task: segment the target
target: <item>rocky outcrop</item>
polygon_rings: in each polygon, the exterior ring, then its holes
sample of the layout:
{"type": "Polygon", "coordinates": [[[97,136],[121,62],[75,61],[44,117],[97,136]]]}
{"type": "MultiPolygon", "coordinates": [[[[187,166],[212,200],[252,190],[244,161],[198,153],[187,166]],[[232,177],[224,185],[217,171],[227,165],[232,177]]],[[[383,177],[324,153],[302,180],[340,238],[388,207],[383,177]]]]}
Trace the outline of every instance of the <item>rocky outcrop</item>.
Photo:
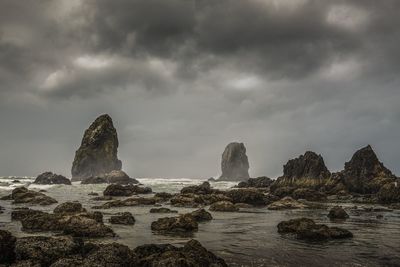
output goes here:
{"type": "Polygon", "coordinates": [[[162,207],[160,208],[154,208],[150,209],[150,211],[148,212],[153,213],[178,213],[178,211],[169,209],[169,208],[162,207]]]}
{"type": "Polygon", "coordinates": [[[188,186],[181,189],[181,193],[184,194],[188,194],[190,193],[203,195],[206,194],[210,194],[219,190],[216,190],[212,189],[209,182],[207,181],[206,181],[199,185],[189,186],[188,186]]]}
{"type": "Polygon", "coordinates": [[[12,263],[15,259],[15,253],[14,251],[16,239],[10,232],[4,230],[0,230],[0,265],[3,264],[7,264],[12,263]]]}
{"type": "Polygon", "coordinates": [[[86,212],[86,209],[83,208],[81,203],[77,202],[66,202],[59,205],[55,208],[53,212],[57,214],[68,214],[81,213],[86,212]]]}
{"type": "Polygon", "coordinates": [[[256,178],[250,178],[246,181],[243,181],[239,183],[237,187],[240,188],[267,188],[274,182],[271,178],[264,176],[256,178]]]}
{"type": "Polygon", "coordinates": [[[13,203],[18,204],[25,204],[40,205],[44,206],[53,204],[58,202],[56,200],[42,193],[30,190],[24,187],[17,187],[19,188],[15,188],[10,195],[3,198],[1,199],[6,200],[13,200],[13,203]]]}
{"type": "Polygon", "coordinates": [[[189,213],[197,222],[201,222],[208,221],[212,220],[212,215],[204,209],[199,209],[194,211],[190,213],[189,213]]]}
{"type": "Polygon", "coordinates": [[[47,184],[45,185],[54,184],[60,184],[71,185],[71,181],[65,177],[64,176],[55,174],[51,172],[47,172],[43,173],[38,176],[37,177],[33,183],[36,184],[47,184]]]}
{"type": "Polygon", "coordinates": [[[225,193],[226,196],[230,198],[233,203],[243,203],[250,204],[256,206],[263,206],[267,204],[268,204],[268,200],[262,192],[255,189],[249,188],[247,189],[238,189],[230,190],[225,193]]]}
{"type": "Polygon", "coordinates": [[[218,180],[235,181],[239,181],[248,179],[249,175],[248,171],[249,169],[249,165],[248,158],[246,154],[246,149],[243,143],[234,142],[227,145],[222,155],[221,167],[222,173],[218,180]]]}
{"type": "Polygon", "coordinates": [[[345,229],[340,228],[336,227],[329,227],[325,225],[321,224],[316,224],[313,220],[305,218],[301,218],[297,219],[294,219],[287,221],[280,222],[277,227],[278,227],[278,232],[283,234],[287,233],[291,233],[295,234],[298,239],[310,240],[321,241],[319,240],[336,239],[350,238],[353,236],[351,232],[345,229]]]}
{"type": "Polygon", "coordinates": [[[333,220],[336,219],[345,219],[349,218],[349,216],[345,210],[341,207],[340,206],[336,206],[332,208],[331,208],[327,216],[331,219],[333,220]]]}
{"type": "Polygon", "coordinates": [[[391,171],[386,168],[380,161],[370,145],[368,145],[355,153],[349,162],[346,162],[344,169],[340,174],[343,183],[350,192],[365,194],[369,194],[376,193],[386,184],[394,182],[396,178],[391,171]]]}
{"type": "Polygon", "coordinates": [[[234,212],[239,211],[239,207],[238,209],[232,202],[226,201],[220,201],[212,204],[209,209],[211,211],[229,212],[234,212]]]}
{"type": "Polygon", "coordinates": [[[112,184],[108,186],[107,186],[103,193],[105,197],[106,196],[130,196],[134,194],[147,194],[152,193],[152,189],[148,187],[141,187],[137,185],[128,185],[112,184]]]}
{"type": "Polygon", "coordinates": [[[268,208],[270,210],[274,210],[293,209],[302,209],[307,207],[306,205],[290,197],[285,197],[280,200],[274,202],[269,205],[268,208]]]}
{"type": "Polygon", "coordinates": [[[198,230],[198,224],[194,217],[189,214],[184,214],[177,217],[169,217],[161,218],[156,221],[152,222],[151,227],[152,230],[163,234],[167,233],[171,234],[178,233],[190,233],[198,230]]]}
{"type": "Polygon", "coordinates": [[[291,196],[295,199],[304,199],[308,201],[323,201],[327,199],[326,194],[323,193],[319,191],[308,188],[298,188],[291,193],[291,196]]]}
{"type": "Polygon", "coordinates": [[[120,170],[115,170],[102,176],[96,177],[90,177],[82,181],[81,184],[100,184],[104,183],[117,184],[125,184],[123,185],[130,184],[136,184],[140,183],[136,180],[137,179],[131,178],[124,172],[120,170]]]}
{"type": "Polygon", "coordinates": [[[98,117],[85,132],[80,147],[76,152],[71,171],[73,181],[85,180],[87,178],[101,176],[106,174],[114,170],[121,170],[122,165],[121,161],[117,158],[118,142],[117,132],[109,115],[105,114],[98,117]]]}
{"type": "Polygon", "coordinates": [[[317,189],[324,185],[324,184],[331,175],[324,162],[322,156],[308,150],[304,155],[302,155],[297,158],[289,160],[283,167],[283,175],[276,180],[271,187],[274,192],[279,187],[312,188],[317,189]]]}
{"type": "Polygon", "coordinates": [[[135,219],[131,213],[129,212],[123,212],[118,214],[117,214],[110,217],[109,222],[112,224],[118,224],[131,225],[135,224],[135,219]]]}
{"type": "Polygon", "coordinates": [[[378,201],[382,203],[399,203],[400,201],[400,179],[397,180],[399,180],[396,184],[396,182],[386,184],[382,186],[377,195],[378,201]]]}

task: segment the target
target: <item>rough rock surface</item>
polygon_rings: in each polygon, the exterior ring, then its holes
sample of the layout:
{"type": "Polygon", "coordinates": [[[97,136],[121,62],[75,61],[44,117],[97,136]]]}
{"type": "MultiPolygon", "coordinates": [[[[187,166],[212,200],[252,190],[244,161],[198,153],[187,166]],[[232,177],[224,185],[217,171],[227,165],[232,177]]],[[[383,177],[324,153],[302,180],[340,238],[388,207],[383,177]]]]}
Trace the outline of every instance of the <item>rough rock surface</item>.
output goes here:
{"type": "Polygon", "coordinates": [[[270,210],[274,210],[293,209],[300,209],[308,207],[304,204],[290,197],[285,197],[280,200],[274,202],[269,205],[268,208],[270,210]]]}
{"type": "Polygon", "coordinates": [[[83,208],[81,203],[77,202],[66,202],[59,205],[55,208],[53,212],[55,213],[64,214],[68,214],[81,213],[86,212],[86,209],[83,208]]]}
{"type": "Polygon", "coordinates": [[[249,169],[249,165],[248,158],[246,154],[246,149],[243,143],[234,142],[229,144],[228,144],[223,153],[222,156],[221,166],[222,174],[219,178],[219,180],[235,181],[239,181],[248,179],[249,175],[248,171],[249,169]]]}
{"type": "Polygon", "coordinates": [[[154,208],[150,209],[150,213],[178,213],[178,211],[169,209],[169,208],[162,207],[160,208],[154,208]]]}
{"type": "Polygon", "coordinates": [[[189,214],[198,222],[200,222],[209,221],[213,219],[211,214],[204,209],[199,209],[194,211],[190,213],[189,214]]]}
{"type": "Polygon", "coordinates": [[[346,162],[344,169],[340,174],[344,184],[349,191],[364,194],[376,193],[386,184],[394,182],[396,178],[380,161],[370,145],[368,145],[355,153],[349,162],[346,162]]]}
{"type": "Polygon", "coordinates": [[[140,183],[136,180],[137,179],[131,178],[123,171],[119,170],[114,170],[102,176],[94,177],[90,177],[82,181],[81,184],[100,184],[104,183],[117,184],[136,184],[140,183]]]}
{"type": "Polygon", "coordinates": [[[279,177],[273,184],[272,186],[273,192],[276,188],[283,187],[289,187],[318,188],[324,185],[326,181],[331,175],[324,162],[322,156],[308,150],[304,155],[301,155],[297,158],[289,160],[283,167],[283,176],[279,177]]]}
{"type": "Polygon", "coordinates": [[[353,236],[351,232],[345,229],[340,228],[336,227],[329,227],[325,225],[321,224],[316,224],[313,220],[305,218],[297,218],[299,219],[294,219],[287,221],[283,221],[278,224],[278,233],[294,233],[298,239],[310,240],[321,241],[321,240],[334,239],[350,238],[353,236]]]}
{"type": "Polygon", "coordinates": [[[147,194],[152,193],[152,192],[151,188],[147,187],[141,187],[137,185],[128,185],[112,184],[108,186],[107,186],[103,193],[104,196],[130,196],[134,194],[147,194]]]}
{"type": "Polygon", "coordinates": [[[334,206],[336,207],[331,208],[327,216],[331,219],[344,219],[349,218],[349,216],[345,210],[342,207],[338,206],[334,206]]]}
{"type": "Polygon", "coordinates": [[[399,203],[400,201],[400,180],[399,178],[397,183],[394,183],[396,182],[386,184],[380,189],[377,195],[379,202],[384,203],[399,203]]]}
{"type": "Polygon", "coordinates": [[[206,181],[201,184],[202,185],[197,185],[184,187],[181,189],[181,193],[184,194],[188,194],[190,193],[203,195],[204,194],[210,194],[216,191],[212,189],[211,188],[210,183],[206,181]]]}
{"type": "Polygon", "coordinates": [[[184,214],[177,217],[169,217],[161,218],[156,221],[152,222],[151,227],[152,230],[155,231],[162,233],[184,233],[196,231],[198,230],[198,224],[195,219],[194,217],[189,214],[184,214]]]}
{"type": "Polygon", "coordinates": [[[292,194],[291,194],[294,199],[304,199],[310,201],[321,201],[326,200],[326,195],[323,193],[319,191],[311,189],[312,188],[299,188],[295,190],[294,190],[292,194]]]}
{"type": "Polygon", "coordinates": [[[100,206],[93,206],[92,209],[107,209],[115,207],[125,207],[143,205],[152,205],[156,204],[157,199],[153,197],[149,198],[137,197],[133,198],[128,198],[124,200],[115,200],[107,202],[100,206]]]}
{"type": "Polygon", "coordinates": [[[15,259],[15,253],[14,251],[16,239],[10,232],[4,230],[0,230],[0,264],[10,263],[14,261],[15,259]]]}
{"type": "Polygon", "coordinates": [[[255,178],[249,178],[247,181],[243,181],[239,183],[237,187],[240,188],[266,188],[270,186],[273,182],[273,181],[271,178],[264,176],[255,178]]]}
{"type": "Polygon", "coordinates": [[[221,201],[214,203],[210,206],[209,210],[212,211],[229,212],[234,212],[239,210],[232,202],[226,201],[221,201]]]}
{"type": "Polygon", "coordinates": [[[55,174],[51,172],[46,172],[37,176],[37,177],[33,183],[36,184],[60,184],[71,185],[71,181],[65,177],[64,176],[55,174]]]}
{"type": "Polygon", "coordinates": [[[13,203],[18,204],[23,204],[21,203],[36,205],[50,205],[58,202],[56,200],[42,193],[31,190],[26,189],[28,188],[22,187],[17,187],[19,188],[15,188],[10,195],[3,198],[1,199],[6,200],[13,200],[13,203]]]}
{"type": "Polygon", "coordinates": [[[247,189],[236,189],[227,191],[226,194],[227,197],[231,198],[232,202],[235,203],[245,203],[257,206],[262,206],[268,204],[268,201],[264,194],[256,189],[249,188],[247,189]]]}
{"type": "Polygon", "coordinates": [[[85,132],[80,147],[76,152],[71,171],[73,181],[84,180],[87,178],[92,177],[101,176],[114,170],[121,170],[122,165],[121,161],[117,158],[118,142],[117,132],[109,115],[105,114],[98,117],[85,132]]]}
{"type": "Polygon", "coordinates": [[[112,224],[118,224],[131,225],[135,224],[135,219],[133,215],[129,212],[123,212],[118,214],[117,214],[110,217],[109,222],[112,224]]]}

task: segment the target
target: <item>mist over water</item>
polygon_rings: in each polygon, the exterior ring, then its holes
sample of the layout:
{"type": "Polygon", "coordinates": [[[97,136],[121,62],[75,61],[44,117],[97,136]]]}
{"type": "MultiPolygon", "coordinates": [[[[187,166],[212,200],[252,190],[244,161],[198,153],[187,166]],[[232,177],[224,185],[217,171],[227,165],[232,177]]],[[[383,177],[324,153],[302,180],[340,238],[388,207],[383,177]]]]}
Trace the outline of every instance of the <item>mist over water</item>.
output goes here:
{"type": "MultiPolygon", "coordinates": [[[[363,212],[359,209],[350,211],[350,218],[344,221],[332,222],[326,217],[328,210],[294,210],[272,211],[265,208],[242,209],[238,212],[231,213],[211,212],[214,220],[199,224],[199,231],[190,236],[168,236],[152,233],[150,227],[151,223],[161,217],[176,215],[148,213],[151,206],[136,206],[100,210],[104,215],[104,221],[108,225],[108,218],[114,213],[128,211],[134,215],[136,222],[134,226],[110,225],[119,237],[104,239],[94,239],[95,242],[118,242],[133,248],[139,245],[154,243],[168,243],[180,245],[192,238],[199,240],[205,247],[225,259],[229,266],[400,266],[400,210],[380,212],[363,212]],[[342,227],[351,231],[355,235],[352,239],[321,242],[306,242],[294,239],[291,235],[282,235],[277,232],[277,224],[282,221],[300,217],[306,217],[327,225],[342,227]],[[383,215],[383,219],[377,219],[376,215],[383,215]]],[[[92,200],[88,193],[95,192],[101,195],[107,185],[82,185],[74,182],[72,186],[58,185],[29,185],[30,189],[38,190],[45,189],[47,195],[57,199],[59,203],[76,200],[82,203],[88,210],[101,202],[92,200]]],[[[154,192],[161,192],[178,193],[183,186],[199,184],[201,180],[181,179],[143,178],[138,180],[146,186],[150,186],[154,192]]],[[[11,222],[10,215],[12,208],[25,205],[11,205],[9,201],[0,201],[0,205],[5,207],[5,212],[0,215],[0,227],[10,231],[18,237],[35,234],[22,232],[20,222],[11,222]]],[[[14,187],[33,182],[32,178],[17,178],[22,183],[9,186],[0,186],[0,197],[9,194],[14,187]]],[[[214,188],[227,189],[235,185],[234,182],[210,183],[214,188]]],[[[192,212],[193,208],[179,208],[162,204],[181,213],[192,212]]],[[[32,208],[48,211],[52,211],[57,204],[44,207],[36,206],[32,208]]],[[[10,182],[16,178],[0,178],[0,183],[10,182]]],[[[349,208],[355,204],[344,204],[344,206],[349,208]]]]}

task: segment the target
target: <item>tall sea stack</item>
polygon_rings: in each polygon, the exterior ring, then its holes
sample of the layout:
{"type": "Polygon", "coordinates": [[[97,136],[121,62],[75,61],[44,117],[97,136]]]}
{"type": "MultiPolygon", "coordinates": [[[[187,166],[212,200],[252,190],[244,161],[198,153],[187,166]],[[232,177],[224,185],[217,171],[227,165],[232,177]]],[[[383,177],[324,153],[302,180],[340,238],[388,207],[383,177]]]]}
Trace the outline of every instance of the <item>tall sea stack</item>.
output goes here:
{"type": "Polygon", "coordinates": [[[218,180],[233,181],[240,181],[248,179],[249,175],[248,171],[249,169],[249,165],[248,158],[246,154],[246,149],[243,143],[231,142],[233,143],[228,144],[224,151],[222,155],[222,159],[221,164],[222,174],[218,180]]]}
{"type": "Polygon", "coordinates": [[[117,132],[113,125],[113,121],[109,115],[105,114],[98,117],[85,132],[80,147],[76,152],[71,171],[73,181],[80,181],[90,177],[101,176],[114,170],[121,170],[122,165],[121,161],[117,158],[118,142],[117,132]]]}

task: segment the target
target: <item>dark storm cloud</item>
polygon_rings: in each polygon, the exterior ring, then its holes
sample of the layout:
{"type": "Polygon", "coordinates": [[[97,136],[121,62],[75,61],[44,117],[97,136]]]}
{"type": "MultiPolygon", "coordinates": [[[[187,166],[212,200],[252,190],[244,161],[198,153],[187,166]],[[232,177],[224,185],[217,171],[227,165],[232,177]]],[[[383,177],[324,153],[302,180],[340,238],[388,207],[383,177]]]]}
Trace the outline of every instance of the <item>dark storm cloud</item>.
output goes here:
{"type": "Polygon", "coordinates": [[[82,1],[42,0],[26,2],[22,1],[2,0],[0,4],[0,118],[5,126],[0,135],[0,168],[7,174],[32,174],[50,168],[68,175],[71,161],[84,129],[98,114],[109,113],[114,118],[120,137],[120,154],[126,170],[136,176],[210,176],[218,173],[220,155],[226,143],[235,140],[246,142],[252,175],[278,176],[286,160],[310,149],[323,154],[330,169],[339,169],[355,149],[368,143],[374,145],[387,166],[399,172],[398,162],[400,147],[395,133],[400,131],[399,85],[400,53],[400,33],[399,0],[363,1],[251,0],[247,1],[227,0],[188,0],[82,1]],[[41,151],[44,156],[38,157],[35,151],[41,151]],[[26,164],[17,165],[18,159],[26,164]]]}

